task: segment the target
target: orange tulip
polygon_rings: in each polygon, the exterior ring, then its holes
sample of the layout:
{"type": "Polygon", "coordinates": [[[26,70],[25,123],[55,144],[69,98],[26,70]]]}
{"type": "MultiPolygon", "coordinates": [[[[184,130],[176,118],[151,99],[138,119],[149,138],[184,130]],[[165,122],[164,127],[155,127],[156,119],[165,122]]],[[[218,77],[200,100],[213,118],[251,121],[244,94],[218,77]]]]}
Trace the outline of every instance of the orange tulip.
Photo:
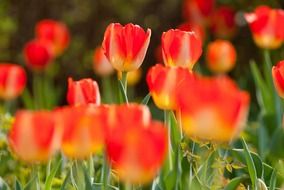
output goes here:
{"type": "Polygon", "coordinates": [[[202,51],[202,44],[201,39],[200,39],[196,36],[194,32],[189,32],[178,30],[178,28],[177,30],[172,29],[168,31],[163,33],[162,38],[162,49],[163,57],[165,65],[170,66],[179,66],[191,69],[197,61],[201,55],[202,51]]]}
{"type": "Polygon", "coordinates": [[[193,31],[199,39],[203,42],[206,40],[206,34],[205,30],[203,26],[197,23],[191,22],[185,22],[178,26],[178,29],[183,31],[187,31],[189,32],[193,31]]]}
{"type": "Polygon", "coordinates": [[[190,80],[185,80],[182,85],[178,93],[178,97],[183,130],[187,136],[195,139],[206,140],[221,141],[219,142],[229,141],[237,137],[240,132],[243,128],[246,120],[249,107],[249,93],[239,90],[233,81],[226,77],[207,78],[197,77],[190,80]]]}
{"type": "Polygon", "coordinates": [[[144,113],[149,112],[144,106],[136,105],[121,105],[113,109],[113,115],[116,115],[113,125],[111,125],[111,133],[107,136],[106,143],[106,152],[111,165],[121,180],[127,183],[136,184],[146,183],[151,181],[155,177],[165,158],[167,149],[167,131],[163,124],[159,122],[153,122],[146,118],[144,113]],[[126,114],[130,112],[130,116],[126,114]]]}
{"type": "Polygon", "coordinates": [[[43,162],[48,160],[55,152],[58,147],[59,139],[59,133],[55,126],[55,121],[52,116],[52,113],[47,111],[38,111],[34,112],[30,111],[18,111],[15,116],[15,120],[9,133],[9,137],[8,138],[10,146],[13,152],[21,159],[27,162],[43,162]]]}
{"type": "Polygon", "coordinates": [[[245,14],[245,18],[249,24],[249,26],[252,32],[254,40],[257,45],[258,46],[262,48],[269,49],[275,49],[281,46],[282,43],[284,39],[284,27],[283,23],[284,17],[284,11],[280,9],[271,9],[270,7],[266,6],[260,6],[256,8],[254,12],[245,14]]]}
{"type": "Polygon", "coordinates": [[[78,81],[73,81],[73,79],[72,78],[68,78],[68,83],[67,102],[70,104],[68,105],[73,105],[75,106],[91,104],[95,105],[99,105],[101,101],[100,99],[100,95],[99,88],[97,82],[89,78],[85,79],[82,79],[78,81]]]}
{"type": "Polygon", "coordinates": [[[152,67],[151,67],[149,71],[148,70],[147,78],[146,78],[149,89],[149,90],[156,105],[161,109],[169,110],[173,110],[177,109],[177,104],[176,93],[179,88],[182,81],[187,79],[191,77],[191,74],[189,70],[184,68],[176,67],[165,67],[159,64],[156,65],[152,67]]]}
{"type": "Polygon", "coordinates": [[[233,69],[236,63],[236,57],[237,57],[235,48],[234,47],[230,42],[231,41],[221,40],[216,40],[216,41],[209,43],[206,54],[206,59],[208,68],[213,72],[218,73],[224,73],[228,72],[233,69]]]}
{"type": "Polygon", "coordinates": [[[103,51],[101,47],[97,47],[94,52],[93,61],[93,68],[96,74],[100,75],[101,76],[106,76],[112,74],[114,71],[114,69],[108,60],[105,56],[103,51]]]}
{"type": "Polygon", "coordinates": [[[106,56],[114,68],[119,71],[129,71],[138,69],[142,63],[146,54],[147,49],[150,41],[151,31],[149,28],[146,33],[139,25],[128,24],[124,26],[118,23],[111,23],[107,28],[104,35],[104,38],[102,47],[106,56]]]}
{"type": "Polygon", "coordinates": [[[70,35],[68,29],[64,23],[57,21],[49,19],[44,19],[37,23],[35,30],[36,36],[37,39],[43,43],[46,43],[52,46],[51,47],[52,52],[55,56],[59,55],[68,47],[70,39],[70,35]]]}
{"type": "Polygon", "coordinates": [[[185,18],[187,20],[191,22],[193,21],[198,23],[204,26],[208,25],[211,14],[212,15],[215,5],[215,0],[184,0],[183,3],[183,15],[185,18]]]}
{"type": "Polygon", "coordinates": [[[46,68],[51,62],[52,58],[53,60],[53,55],[50,49],[50,46],[46,45],[41,42],[37,40],[32,40],[25,45],[24,50],[24,54],[27,65],[32,69],[37,70],[42,70],[46,68]]]}
{"type": "Polygon", "coordinates": [[[7,100],[15,98],[20,95],[23,91],[25,87],[27,78],[25,70],[20,66],[15,64],[7,63],[0,63],[0,98],[3,99],[7,100]]]}
{"type": "Polygon", "coordinates": [[[105,136],[105,123],[105,116],[107,113],[107,108],[105,107],[77,106],[79,107],[67,107],[59,109],[55,112],[58,127],[62,129],[63,131],[61,146],[63,152],[68,158],[84,159],[95,153],[99,153],[104,146],[105,136]]]}
{"type": "Polygon", "coordinates": [[[236,29],[237,29],[235,21],[235,10],[228,6],[222,6],[217,9],[214,12],[212,16],[211,27],[211,29],[214,35],[219,38],[229,39],[233,37],[236,33],[236,29]]]}
{"type": "Polygon", "coordinates": [[[272,69],[272,73],[274,84],[274,85],[279,96],[283,98],[284,98],[284,61],[280,61],[275,67],[274,65],[272,69]]]}

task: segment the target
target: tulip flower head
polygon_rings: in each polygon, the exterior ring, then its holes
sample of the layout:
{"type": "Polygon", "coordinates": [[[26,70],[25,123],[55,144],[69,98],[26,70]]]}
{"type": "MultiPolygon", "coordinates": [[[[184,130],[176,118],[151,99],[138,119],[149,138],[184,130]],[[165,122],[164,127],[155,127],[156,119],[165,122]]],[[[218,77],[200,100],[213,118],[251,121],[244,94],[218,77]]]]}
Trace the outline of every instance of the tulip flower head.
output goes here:
{"type": "Polygon", "coordinates": [[[8,138],[10,146],[13,152],[21,159],[27,162],[42,162],[46,161],[54,154],[58,147],[59,137],[58,132],[55,126],[55,121],[52,116],[52,113],[47,111],[34,111],[36,112],[28,111],[18,111],[15,116],[15,120],[9,133],[9,137],[8,138]]]}
{"type": "Polygon", "coordinates": [[[119,71],[130,71],[138,69],[142,63],[146,54],[147,49],[150,41],[151,31],[149,28],[146,33],[139,25],[128,24],[124,26],[118,23],[111,23],[107,28],[104,35],[103,45],[102,46],[104,53],[114,68],[119,71]]]}
{"type": "Polygon", "coordinates": [[[224,73],[228,72],[234,68],[236,61],[236,51],[234,47],[231,43],[230,41],[222,40],[217,40],[208,44],[207,52],[206,53],[206,57],[207,65],[210,70],[215,73],[224,73]]]}
{"type": "Polygon", "coordinates": [[[178,66],[187,68],[191,70],[201,55],[202,51],[202,43],[201,39],[197,37],[197,35],[193,32],[182,31],[177,29],[176,30],[172,29],[168,31],[163,33],[162,38],[162,52],[165,65],[170,66],[178,66]]]}
{"type": "Polygon", "coordinates": [[[212,16],[212,22],[210,27],[214,35],[215,36],[219,38],[228,39],[232,38],[236,33],[236,28],[237,30],[235,19],[235,10],[228,6],[222,6],[217,9],[214,12],[212,16]]]}
{"type": "Polygon", "coordinates": [[[155,104],[161,109],[168,110],[174,110],[178,108],[177,106],[177,102],[176,93],[179,88],[182,81],[187,80],[191,77],[191,72],[187,69],[179,67],[165,67],[160,64],[158,64],[152,67],[151,67],[149,71],[148,70],[147,78],[146,78],[149,89],[155,104]]]}
{"type": "Polygon", "coordinates": [[[68,47],[70,39],[70,35],[68,29],[64,23],[57,21],[49,19],[44,19],[37,23],[35,30],[36,36],[37,39],[42,42],[42,43],[51,45],[51,49],[54,56],[58,56],[59,55],[68,47]]]}
{"type": "Polygon", "coordinates": [[[103,51],[101,47],[97,47],[94,52],[93,61],[93,68],[96,74],[100,75],[101,76],[107,76],[113,73],[114,71],[114,69],[108,60],[105,56],[103,51]]]}
{"type": "Polygon", "coordinates": [[[126,113],[132,113],[132,114],[122,117],[113,117],[117,119],[115,122],[116,124],[111,127],[111,133],[106,140],[106,150],[108,158],[112,167],[115,171],[120,179],[126,183],[135,184],[148,183],[155,177],[165,158],[167,149],[167,133],[166,129],[162,123],[150,121],[149,118],[145,117],[146,107],[138,105],[122,105],[115,108],[113,114],[117,116],[120,115],[126,115],[126,113]],[[124,110],[126,112],[117,113],[124,110]],[[132,111],[136,113],[135,115],[132,111]]]}
{"type": "Polygon", "coordinates": [[[83,106],[79,106],[77,107],[67,107],[59,109],[55,112],[58,127],[62,129],[63,133],[62,138],[61,148],[63,152],[67,157],[71,158],[84,159],[95,153],[100,153],[104,145],[105,136],[104,123],[104,117],[107,112],[107,108],[103,107],[83,106]]]}
{"type": "Polygon", "coordinates": [[[0,98],[6,100],[13,99],[19,96],[23,91],[25,87],[27,78],[25,70],[20,66],[15,64],[7,63],[0,63],[0,98]]]}
{"type": "Polygon", "coordinates": [[[68,79],[68,84],[67,101],[69,104],[70,105],[77,106],[91,104],[95,105],[99,105],[101,101],[99,89],[97,82],[89,78],[78,80],[80,81],[73,81],[72,77],[68,79]]]}
{"type": "Polygon", "coordinates": [[[206,40],[206,34],[205,30],[203,26],[197,23],[191,22],[185,22],[178,26],[178,28],[179,30],[191,32],[191,31],[195,33],[198,38],[203,42],[206,40]]]}
{"type": "Polygon", "coordinates": [[[280,61],[276,66],[273,66],[272,71],[273,80],[275,88],[278,94],[281,98],[284,98],[284,61],[280,61]]]}
{"type": "Polygon", "coordinates": [[[237,137],[240,132],[243,128],[246,120],[249,107],[249,93],[239,90],[233,81],[226,77],[207,78],[197,77],[184,81],[180,91],[178,93],[178,97],[181,116],[182,126],[186,135],[191,138],[202,140],[209,140],[221,142],[227,142],[237,137]],[[186,90],[189,93],[185,93],[186,90]]]}
{"type": "Polygon", "coordinates": [[[267,6],[260,6],[256,8],[254,12],[245,14],[245,18],[248,23],[250,28],[253,35],[254,40],[257,46],[267,49],[275,49],[281,46],[282,43],[284,39],[284,27],[283,23],[284,17],[284,10],[280,9],[273,9],[267,6]]]}
{"type": "Polygon", "coordinates": [[[42,70],[46,68],[51,62],[53,58],[53,55],[51,50],[49,46],[37,40],[32,40],[25,45],[24,50],[24,54],[27,66],[32,69],[35,70],[42,70]]]}

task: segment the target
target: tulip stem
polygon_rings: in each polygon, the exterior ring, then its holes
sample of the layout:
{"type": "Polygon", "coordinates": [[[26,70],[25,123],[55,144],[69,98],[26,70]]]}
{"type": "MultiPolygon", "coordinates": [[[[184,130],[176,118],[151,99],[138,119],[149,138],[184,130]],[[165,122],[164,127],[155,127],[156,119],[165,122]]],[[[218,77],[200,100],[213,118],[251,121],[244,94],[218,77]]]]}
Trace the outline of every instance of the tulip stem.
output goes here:
{"type": "Polygon", "coordinates": [[[103,159],[103,161],[101,173],[101,183],[103,184],[102,188],[103,186],[103,190],[107,190],[108,189],[107,187],[108,183],[109,175],[110,170],[107,162],[106,154],[104,154],[103,159]]]}
{"type": "Polygon", "coordinates": [[[166,110],[164,112],[164,121],[166,126],[168,130],[168,158],[169,170],[172,171],[173,169],[172,151],[171,138],[171,124],[170,115],[170,111],[166,110]]]}
{"type": "Polygon", "coordinates": [[[127,72],[123,71],[122,74],[122,80],[121,78],[123,86],[126,93],[127,95],[127,72]]]}

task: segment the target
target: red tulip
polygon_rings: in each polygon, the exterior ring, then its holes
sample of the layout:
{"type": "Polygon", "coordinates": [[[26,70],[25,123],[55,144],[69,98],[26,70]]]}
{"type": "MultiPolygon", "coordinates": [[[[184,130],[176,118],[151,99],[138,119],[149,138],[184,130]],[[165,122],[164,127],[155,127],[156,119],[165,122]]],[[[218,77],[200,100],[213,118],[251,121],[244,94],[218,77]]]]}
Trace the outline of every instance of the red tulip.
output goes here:
{"type": "Polygon", "coordinates": [[[21,159],[28,162],[47,161],[55,152],[58,147],[59,139],[59,133],[55,126],[55,121],[52,116],[52,113],[47,111],[38,111],[34,112],[30,111],[18,111],[15,116],[15,120],[9,133],[9,137],[8,138],[10,146],[13,152],[21,159]]]}
{"type": "Polygon", "coordinates": [[[252,32],[254,40],[257,45],[262,48],[271,49],[275,49],[281,46],[282,43],[284,39],[284,27],[283,23],[284,17],[284,11],[281,9],[271,9],[270,7],[266,6],[260,6],[256,8],[254,12],[245,14],[245,18],[249,24],[249,26],[252,32]]]}
{"type": "Polygon", "coordinates": [[[211,29],[214,35],[219,38],[229,39],[233,37],[236,33],[236,29],[237,29],[235,21],[235,12],[231,7],[227,6],[222,6],[217,9],[214,12],[212,16],[211,25],[211,29]]]}
{"type": "Polygon", "coordinates": [[[185,80],[182,85],[178,93],[178,99],[181,115],[182,126],[186,135],[194,139],[220,141],[229,141],[237,137],[244,126],[249,108],[249,93],[239,90],[233,81],[226,77],[208,78],[197,77],[190,80],[185,80]]]}
{"type": "Polygon", "coordinates": [[[0,98],[3,99],[7,100],[15,98],[20,95],[23,91],[25,87],[27,78],[25,70],[20,66],[15,64],[7,63],[0,63],[0,98]]]}
{"type": "Polygon", "coordinates": [[[216,41],[209,43],[208,46],[206,54],[207,65],[209,69],[213,72],[218,73],[224,73],[228,72],[234,68],[236,61],[237,54],[236,56],[236,51],[234,47],[230,42],[231,41],[221,40],[216,40],[216,41]]]}
{"type": "Polygon", "coordinates": [[[284,98],[284,61],[280,61],[275,67],[274,65],[272,69],[272,73],[274,84],[274,85],[279,96],[283,98],[284,98]]]}
{"type": "Polygon", "coordinates": [[[70,104],[68,105],[73,105],[75,106],[91,104],[95,105],[99,105],[100,103],[100,95],[99,88],[97,82],[89,78],[85,79],[82,79],[78,81],[73,81],[72,77],[68,79],[68,83],[67,102],[70,104]]]}
{"type": "Polygon", "coordinates": [[[50,46],[46,45],[41,42],[37,40],[34,40],[27,43],[24,48],[24,54],[27,65],[31,68],[35,70],[42,70],[46,68],[53,58],[53,54],[51,53],[50,46]]]}
{"type": "Polygon", "coordinates": [[[113,108],[113,124],[111,128],[111,133],[107,136],[106,143],[106,152],[112,167],[115,171],[121,180],[127,183],[136,184],[146,183],[151,181],[155,177],[165,158],[167,149],[167,131],[163,124],[158,122],[153,122],[147,119],[148,115],[145,117],[145,112],[149,112],[144,106],[136,105],[121,105],[113,108]],[[130,115],[126,114],[130,113],[130,115]]]}
{"type": "Polygon", "coordinates": [[[163,33],[162,38],[162,50],[164,61],[165,64],[169,66],[178,66],[185,67],[191,69],[197,61],[201,55],[202,51],[202,44],[201,39],[200,39],[196,36],[194,32],[189,32],[178,30],[174,30],[172,29],[168,31],[163,33]]]}
{"type": "Polygon", "coordinates": [[[198,38],[203,42],[206,40],[206,33],[204,27],[202,25],[192,22],[185,22],[178,26],[178,28],[179,30],[191,32],[191,31],[195,33],[198,38]]]}
{"type": "Polygon", "coordinates": [[[183,3],[183,14],[186,20],[193,22],[191,21],[193,21],[198,23],[204,26],[208,25],[211,14],[212,15],[215,5],[215,0],[184,0],[183,3]]]}
{"type": "Polygon", "coordinates": [[[60,54],[68,47],[70,39],[70,35],[68,29],[64,23],[57,21],[49,19],[45,19],[38,22],[35,29],[36,37],[37,39],[43,43],[47,43],[47,44],[51,45],[51,49],[54,55],[56,56],[60,54]]]}
{"type": "Polygon", "coordinates": [[[159,64],[155,65],[155,66],[151,67],[149,71],[148,70],[147,78],[146,78],[149,89],[155,104],[161,109],[170,110],[175,110],[179,107],[177,107],[177,102],[176,93],[180,87],[182,81],[186,80],[191,77],[191,74],[189,70],[184,68],[176,67],[165,67],[159,64]]]}
{"type": "Polygon", "coordinates": [[[100,75],[101,76],[106,76],[112,74],[114,71],[114,69],[108,60],[105,56],[103,51],[101,47],[97,47],[94,52],[93,61],[93,68],[96,74],[100,75]]]}
{"type": "Polygon", "coordinates": [[[106,56],[114,68],[119,71],[128,71],[135,70],[139,68],[143,61],[150,41],[151,31],[149,28],[146,33],[139,25],[128,24],[124,26],[118,23],[111,23],[107,28],[104,35],[104,38],[102,47],[106,56]]]}
{"type": "Polygon", "coordinates": [[[95,153],[99,153],[104,146],[105,136],[105,120],[107,113],[107,109],[108,108],[104,107],[77,106],[79,107],[67,107],[58,109],[55,113],[57,120],[57,126],[63,130],[63,134],[62,139],[61,148],[64,154],[69,158],[84,159],[95,153]]]}

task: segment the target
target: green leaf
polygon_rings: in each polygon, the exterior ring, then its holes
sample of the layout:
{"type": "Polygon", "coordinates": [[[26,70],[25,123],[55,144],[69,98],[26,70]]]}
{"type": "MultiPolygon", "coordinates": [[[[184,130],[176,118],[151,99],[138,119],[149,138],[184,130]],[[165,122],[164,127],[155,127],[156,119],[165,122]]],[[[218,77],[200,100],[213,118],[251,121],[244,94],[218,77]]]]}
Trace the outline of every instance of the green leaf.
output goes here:
{"type": "Polygon", "coordinates": [[[92,190],[92,185],[91,178],[86,167],[83,165],[82,164],[83,173],[84,171],[85,185],[85,189],[88,190],[92,190]]]}
{"type": "Polygon", "coordinates": [[[244,139],[242,137],[242,143],[244,150],[246,162],[248,169],[250,177],[252,183],[253,189],[258,188],[256,187],[257,179],[257,174],[256,170],[252,157],[250,153],[247,145],[244,139]]]}
{"type": "Polygon", "coordinates": [[[248,177],[246,176],[242,176],[238,177],[231,179],[229,183],[225,186],[224,190],[234,190],[238,187],[241,182],[245,181],[248,177]]]}
{"type": "Polygon", "coordinates": [[[10,189],[7,183],[0,177],[0,190],[10,190],[10,189]]]}
{"type": "Polygon", "coordinates": [[[61,165],[62,161],[61,159],[51,171],[49,175],[46,179],[45,186],[45,190],[51,190],[52,185],[52,181],[61,165]]]}
{"type": "Polygon", "coordinates": [[[277,181],[276,174],[276,170],[274,169],[271,176],[270,181],[269,190],[275,190],[276,188],[276,179],[277,181]]]}
{"type": "Polygon", "coordinates": [[[70,176],[70,170],[64,180],[63,184],[62,184],[60,189],[63,190],[64,190],[68,187],[67,186],[70,176]]]}
{"type": "Polygon", "coordinates": [[[20,183],[16,178],[15,185],[15,190],[22,190],[22,188],[20,183]]]}
{"type": "Polygon", "coordinates": [[[141,102],[141,104],[146,105],[147,105],[151,97],[151,95],[149,92],[143,99],[141,102]]]}

